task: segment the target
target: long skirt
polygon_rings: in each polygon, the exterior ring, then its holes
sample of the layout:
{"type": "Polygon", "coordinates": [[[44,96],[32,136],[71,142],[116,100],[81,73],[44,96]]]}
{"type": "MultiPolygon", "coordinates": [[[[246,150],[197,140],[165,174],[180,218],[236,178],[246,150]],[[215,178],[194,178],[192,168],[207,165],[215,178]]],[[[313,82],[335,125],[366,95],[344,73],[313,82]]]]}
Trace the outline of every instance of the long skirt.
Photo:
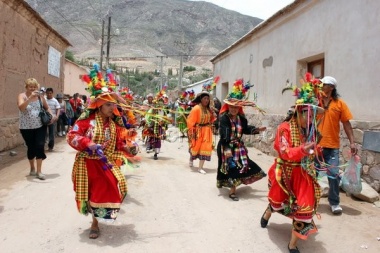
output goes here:
{"type": "Polygon", "coordinates": [[[88,178],[88,182],[89,204],[93,214],[98,220],[113,221],[115,220],[119,212],[122,200],[122,196],[119,189],[118,185],[118,181],[110,169],[103,170],[102,163],[98,160],[86,159],[86,163],[88,178]]]}
{"type": "Polygon", "coordinates": [[[222,162],[222,158],[221,145],[222,144],[218,143],[217,152],[218,156],[218,160],[217,183],[217,188],[226,187],[234,187],[238,186],[242,184],[248,185],[253,183],[261,179],[266,176],[266,173],[253,161],[248,157],[247,157],[249,169],[242,173],[240,173],[239,168],[229,169],[226,174],[221,172],[222,162]]]}
{"type": "Polygon", "coordinates": [[[301,239],[306,239],[309,235],[317,232],[317,229],[312,218],[316,210],[315,210],[318,204],[320,191],[319,186],[315,179],[308,174],[299,166],[293,167],[285,166],[276,167],[275,163],[270,169],[268,173],[268,180],[269,190],[268,197],[270,204],[272,210],[292,219],[293,219],[293,233],[301,239]]]}

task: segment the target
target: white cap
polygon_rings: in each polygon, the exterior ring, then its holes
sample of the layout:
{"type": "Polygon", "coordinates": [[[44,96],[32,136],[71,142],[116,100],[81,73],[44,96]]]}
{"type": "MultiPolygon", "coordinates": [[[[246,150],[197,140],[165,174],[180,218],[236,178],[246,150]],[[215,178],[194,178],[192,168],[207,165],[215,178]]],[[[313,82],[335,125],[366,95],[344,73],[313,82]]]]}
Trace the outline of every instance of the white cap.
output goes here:
{"type": "Polygon", "coordinates": [[[337,83],[336,79],[330,76],[326,76],[321,79],[319,80],[323,83],[326,84],[335,85],[333,86],[337,87],[337,83]]]}

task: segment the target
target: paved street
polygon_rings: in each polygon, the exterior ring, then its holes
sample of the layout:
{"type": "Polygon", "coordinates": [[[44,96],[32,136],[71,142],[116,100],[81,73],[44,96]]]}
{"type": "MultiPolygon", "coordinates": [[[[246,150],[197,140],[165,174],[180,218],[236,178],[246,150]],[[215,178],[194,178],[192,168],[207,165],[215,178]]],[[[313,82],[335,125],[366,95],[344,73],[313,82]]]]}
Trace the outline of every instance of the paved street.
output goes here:
{"type": "MultiPolygon", "coordinates": [[[[237,203],[228,199],[228,189],[216,189],[216,153],[212,156],[212,161],[205,164],[206,175],[200,174],[188,167],[187,143],[179,140],[171,143],[167,141],[163,143],[162,151],[157,161],[153,160],[153,154],[140,153],[142,160],[140,167],[125,171],[129,191],[117,221],[113,224],[100,224],[101,234],[97,240],[88,239],[91,218],[79,214],[76,210],[71,180],[71,173],[75,152],[61,137],[53,153],[47,153],[48,158],[43,162],[43,172],[48,176],[45,182],[26,175],[29,171],[27,159],[18,153],[17,160],[0,171],[0,252],[131,252],[135,253],[150,252],[253,252],[257,253],[268,252],[288,252],[287,248],[291,225],[290,220],[277,214],[273,215],[266,230],[260,227],[260,218],[267,204],[267,180],[264,179],[249,186],[239,186],[237,193],[240,199],[237,203]]],[[[321,219],[315,221],[319,229],[319,233],[310,237],[308,241],[300,241],[299,248],[302,253],[309,252],[317,253],[356,252],[374,253],[380,251],[380,209],[371,204],[351,199],[341,194],[344,213],[340,217],[330,214],[326,199],[322,199],[320,207],[321,219]]],[[[274,158],[250,147],[249,154],[266,172],[274,158]]]]}

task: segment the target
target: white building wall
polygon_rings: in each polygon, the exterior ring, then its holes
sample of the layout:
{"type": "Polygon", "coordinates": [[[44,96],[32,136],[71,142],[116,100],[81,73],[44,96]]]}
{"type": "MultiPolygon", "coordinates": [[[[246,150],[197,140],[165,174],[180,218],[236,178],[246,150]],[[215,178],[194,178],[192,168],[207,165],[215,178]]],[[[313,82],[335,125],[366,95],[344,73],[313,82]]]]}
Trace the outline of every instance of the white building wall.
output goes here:
{"type": "MultiPolygon", "coordinates": [[[[230,88],[236,79],[241,78],[255,84],[250,93],[257,92],[257,103],[270,114],[285,114],[289,106],[295,102],[291,92],[281,94],[281,90],[285,85],[287,79],[294,84],[299,84],[299,80],[306,71],[306,65],[301,62],[315,60],[314,56],[325,57],[325,75],[334,76],[338,82],[338,91],[350,107],[355,119],[380,121],[380,115],[376,106],[380,91],[380,82],[376,75],[380,70],[378,58],[380,54],[380,1],[366,0],[310,0],[303,3],[289,13],[284,14],[256,33],[249,39],[234,48],[214,61],[214,75],[222,77],[220,83],[228,82],[230,88]],[[263,67],[263,60],[270,62],[270,56],[273,60],[271,66],[263,67]]],[[[221,97],[221,87],[217,87],[216,95],[221,97]]]]}

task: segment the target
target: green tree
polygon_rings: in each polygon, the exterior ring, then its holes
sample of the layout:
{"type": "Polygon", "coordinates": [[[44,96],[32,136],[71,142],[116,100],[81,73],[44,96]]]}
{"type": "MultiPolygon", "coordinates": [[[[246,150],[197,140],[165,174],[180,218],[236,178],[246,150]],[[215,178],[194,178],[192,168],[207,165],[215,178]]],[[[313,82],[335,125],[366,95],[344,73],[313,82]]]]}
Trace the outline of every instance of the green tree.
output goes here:
{"type": "Polygon", "coordinates": [[[66,50],[65,54],[65,58],[73,62],[75,62],[75,60],[74,55],[72,51],[66,50]]]}

